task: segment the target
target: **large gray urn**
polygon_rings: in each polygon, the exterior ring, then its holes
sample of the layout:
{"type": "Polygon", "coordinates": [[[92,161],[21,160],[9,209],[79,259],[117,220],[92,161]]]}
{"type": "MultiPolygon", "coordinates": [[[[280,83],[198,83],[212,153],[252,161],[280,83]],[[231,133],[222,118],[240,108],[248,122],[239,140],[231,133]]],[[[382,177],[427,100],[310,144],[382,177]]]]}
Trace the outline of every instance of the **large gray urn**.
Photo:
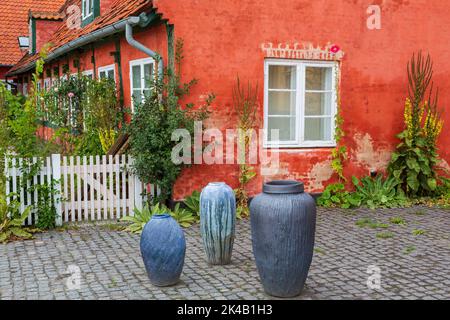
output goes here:
{"type": "Polygon", "coordinates": [[[300,294],[304,286],[312,260],[314,247],[316,219],[316,207],[314,199],[307,193],[305,193],[303,183],[295,181],[272,181],[263,185],[263,193],[257,196],[251,201],[250,210],[253,252],[261,281],[267,294],[278,297],[294,297],[300,294]]]}

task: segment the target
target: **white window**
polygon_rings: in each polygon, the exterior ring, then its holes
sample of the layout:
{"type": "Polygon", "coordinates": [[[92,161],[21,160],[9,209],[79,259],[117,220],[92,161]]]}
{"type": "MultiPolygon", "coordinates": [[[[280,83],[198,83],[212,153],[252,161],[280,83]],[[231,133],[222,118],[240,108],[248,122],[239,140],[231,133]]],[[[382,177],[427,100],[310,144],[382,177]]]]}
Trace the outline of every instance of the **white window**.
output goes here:
{"type": "Polygon", "coordinates": [[[51,79],[49,78],[45,78],[44,81],[44,90],[47,91],[48,91],[51,86],[51,79]]]}
{"type": "Polygon", "coordinates": [[[28,96],[28,83],[23,83],[22,91],[24,96],[28,96]]]}
{"type": "Polygon", "coordinates": [[[296,147],[330,147],[335,145],[334,134],[336,107],[336,91],[335,74],[337,66],[335,62],[300,61],[286,60],[271,60],[265,60],[264,125],[266,131],[265,146],[296,147]],[[278,130],[278,139],[271,134],[271,130],[278,130]]]}
{"type": "Polygon", "coordinates": [[[105,79],[103,78],[112,79],[115,81],[115,65],[113,64],[111,65],[110,65],[98,68],[98,73],[99,79],[105,79]]]}
{"type": "Polygon", "coordinates": [[[83,20],[93,15],[94,4],[94,0],[82,0],[82,18],[83,20]]]}
{"type": "Polygon", "coordinates": [[[91,79],[93,79],[93,70],[85,70],[87,71],[83,71],[82,74],[83,75],[91,79]]]}
{"type": "Polygon", "coordinates": [[[149,58],[130,61],[130,79],[132,99],[132,111],[134,110],[134,106],[135,102],[139,102],[144,100],[145,95],[149,94],[151,89],[155,65],[154,59],[150,58],[149,58]]]}

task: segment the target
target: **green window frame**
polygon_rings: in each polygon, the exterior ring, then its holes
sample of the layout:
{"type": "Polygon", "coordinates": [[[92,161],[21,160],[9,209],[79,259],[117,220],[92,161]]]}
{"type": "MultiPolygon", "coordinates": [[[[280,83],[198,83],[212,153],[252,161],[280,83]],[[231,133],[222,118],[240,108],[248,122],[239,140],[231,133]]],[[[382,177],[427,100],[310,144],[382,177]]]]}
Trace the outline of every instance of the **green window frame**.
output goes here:
{"type": "Polygon", "coordinates": [[[82,27],[83,27],[87,25],[93,21],[94,19],[100,15],[100,0],[82,0],[82,23],[82,27]]]}

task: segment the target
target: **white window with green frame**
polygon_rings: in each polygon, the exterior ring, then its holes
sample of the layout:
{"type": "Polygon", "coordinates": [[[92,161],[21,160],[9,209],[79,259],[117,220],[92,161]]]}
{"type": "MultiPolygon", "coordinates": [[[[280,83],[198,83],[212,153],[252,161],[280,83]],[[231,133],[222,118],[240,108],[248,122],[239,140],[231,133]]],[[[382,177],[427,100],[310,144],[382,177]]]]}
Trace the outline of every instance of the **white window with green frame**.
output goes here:
{"type": "Polygon", "coordinates": [[[90,18],[94,13],[94,0],[82,0],[82,19],[84,20],[90,18]]]}
{"type": "Polygon", "coordinates": [[[155,63],[154,59],[150,58],[144,58],[146,59],[141,59],[130,61],[130,80],[132,100],[132,111],[134,111],[135,105],[143,101],[145,96],[149,94],[151,89],[153,78],[154,73],[155,63]]]}
{"type": "Polygon", "coordinates": [[[264,89],[264,126],[266,134],[264,141],[265,147],[275,146],[284,148],[313,147],[335,147],[334,135],[335,123],[335,116],[337,107],[336,94],[336,83],[335,78],[337,63],[329,61],[310,61],[267,59],[264,68],[265,72],[264,89]],[[272,130],[278,130],[278,137],[272,135],[272,130]]]}
{"type": "Polygon", "coordinates": [[[99,79],[113,79],[115,82],[115,65],[114,64],[110,65],[101,67],[98,68],[98,73],[99,79]]]}

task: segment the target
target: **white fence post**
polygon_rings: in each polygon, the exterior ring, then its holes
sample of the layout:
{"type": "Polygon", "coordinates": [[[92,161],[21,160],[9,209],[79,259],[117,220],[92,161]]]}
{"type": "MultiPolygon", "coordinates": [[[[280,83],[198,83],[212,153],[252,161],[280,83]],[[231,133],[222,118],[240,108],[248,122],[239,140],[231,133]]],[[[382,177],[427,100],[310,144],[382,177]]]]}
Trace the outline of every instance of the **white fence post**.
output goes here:
{"type": "Polygon", "coordinates": [[[52,166],[52,173],[53,179],[57,181],[58,182],[54,185],[56,193],[54,197],[56,212],[57,216],[55,222],[56,222],[56,226],[61,226],[62,224],[62,214],[61,191],[61,155],[59,154],[52,154],[51,158],[52,166]]]}
{"type": "MultiPolygon", "coordinates": [[[[136,177],[138,176],[133,174],[134,182],[134,207],[141,211],[143,206],[142,185],[142,184],[138,177],[136,177]]],[[[130,215],[134,215],[134,208],[130,208],[130,215]]]]}

